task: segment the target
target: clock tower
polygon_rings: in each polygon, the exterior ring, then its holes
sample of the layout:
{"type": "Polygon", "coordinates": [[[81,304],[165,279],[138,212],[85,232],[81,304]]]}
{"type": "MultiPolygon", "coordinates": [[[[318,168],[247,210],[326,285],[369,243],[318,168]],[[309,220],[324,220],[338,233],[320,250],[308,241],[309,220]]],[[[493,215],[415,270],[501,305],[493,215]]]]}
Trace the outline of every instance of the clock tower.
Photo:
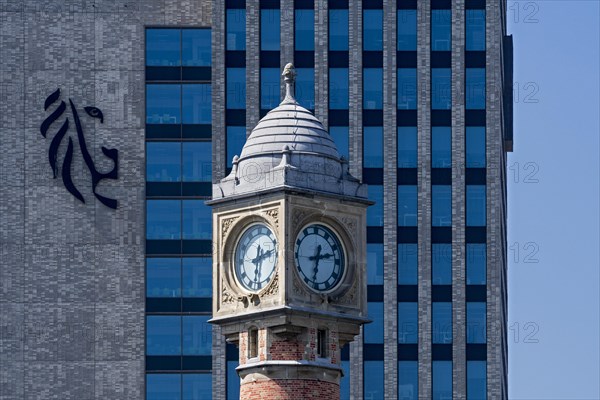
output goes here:
{"type": "Polygon", "coordinates": [[[339,399],[339,382],[342,375],[340,350],[358,334],[362,324],[369,322],[366,313],[366,207],[372,203],[367,199],[367,187],[349,174],[347,161],[340,157],[334,142],[315,116],[296,102],[293,91],[295,75],[293,64],[287,64],[282,74],[286,87],[286,95],[281,104],[262,118],[250,135],[239,157],[234,157],[231,173],[213,186],[213,198],[209,203],[213,208],[213,323],[220,326],[228,342],[236,344],[239,349],[239,366],[237,370],[241,380],[240,399],[339,399]]]}

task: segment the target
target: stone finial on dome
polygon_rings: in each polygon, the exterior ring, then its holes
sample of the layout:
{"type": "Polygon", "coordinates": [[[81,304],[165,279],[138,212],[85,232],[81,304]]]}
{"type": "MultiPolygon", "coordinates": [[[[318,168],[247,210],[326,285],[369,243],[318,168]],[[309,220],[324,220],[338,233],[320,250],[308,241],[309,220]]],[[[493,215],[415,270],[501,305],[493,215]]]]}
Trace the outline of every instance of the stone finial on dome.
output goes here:
{"type": "Polygon", "coordinates": [[[284,68],[282,74],[286,89],[285,97],[281,104],[298,104],[295,98],[294,91],[294,87],[296,75],[295,66],[291,63],[287,63],[284,68]]]}

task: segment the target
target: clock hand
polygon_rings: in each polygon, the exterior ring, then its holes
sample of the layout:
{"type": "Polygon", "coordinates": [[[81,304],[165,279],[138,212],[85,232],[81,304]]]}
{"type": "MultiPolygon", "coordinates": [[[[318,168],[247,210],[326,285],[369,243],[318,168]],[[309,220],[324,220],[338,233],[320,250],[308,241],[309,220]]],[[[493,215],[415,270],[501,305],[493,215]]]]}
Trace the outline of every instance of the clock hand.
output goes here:
{"type": "Polygon", "coordinates": [[[318,270],[318,265],[320,258],[321,260],[320,253],[322,248],[321,245],[318,245],[316,251],[316,253],[314,257],[315,264],[314,267],[313,282],[316,282],[318,270]]]}

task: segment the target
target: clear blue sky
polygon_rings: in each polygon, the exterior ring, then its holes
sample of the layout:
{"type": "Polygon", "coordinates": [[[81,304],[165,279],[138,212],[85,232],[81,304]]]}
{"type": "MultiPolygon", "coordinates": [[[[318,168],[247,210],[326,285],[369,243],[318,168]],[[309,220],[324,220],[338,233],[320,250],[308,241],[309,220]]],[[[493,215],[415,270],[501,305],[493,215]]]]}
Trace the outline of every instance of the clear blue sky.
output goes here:
{"type": "Polygon", "coordinates": [[[520,96],[515,99],[515,131],[514,152],[508,156],[509,241],[509,393],[511,399],[600,399],[600,329],[599,185],[600,85],[600,0],[574,1],[508,1],[508,31],[514,36],[515,52],[515,80],[518,84],[520,96]]]}

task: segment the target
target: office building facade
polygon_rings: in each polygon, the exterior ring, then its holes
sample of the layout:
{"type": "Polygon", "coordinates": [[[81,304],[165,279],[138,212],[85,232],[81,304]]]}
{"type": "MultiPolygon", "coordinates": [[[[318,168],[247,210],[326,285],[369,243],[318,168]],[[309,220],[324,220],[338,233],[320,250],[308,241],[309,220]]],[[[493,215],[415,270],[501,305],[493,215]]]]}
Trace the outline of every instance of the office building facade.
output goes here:
{"type": "Polygon", "coordinates": [[[238,350],[210,325],[212,256],[210,208],[203,203],[211,197],[211,184],[227,176],[248,135],[264,115],[282,101],[281,70],[289,62],[296,64],[296,99],[322,122],[349,163],[351,174],[369,185],[369,198],[377,203],[367,210],[368,313],[372,321],[342,354],[341,398],[507,399],[506,284],[506,151],[512,151],[512,39],[506,35],[506,4],[498,1],[406,1],[282,0],[172,1],[152,0],[141,2],[0,3],[1,193],[1,306],[0,369],[0,398],[233,399],[239,395],[238,350]]]}

